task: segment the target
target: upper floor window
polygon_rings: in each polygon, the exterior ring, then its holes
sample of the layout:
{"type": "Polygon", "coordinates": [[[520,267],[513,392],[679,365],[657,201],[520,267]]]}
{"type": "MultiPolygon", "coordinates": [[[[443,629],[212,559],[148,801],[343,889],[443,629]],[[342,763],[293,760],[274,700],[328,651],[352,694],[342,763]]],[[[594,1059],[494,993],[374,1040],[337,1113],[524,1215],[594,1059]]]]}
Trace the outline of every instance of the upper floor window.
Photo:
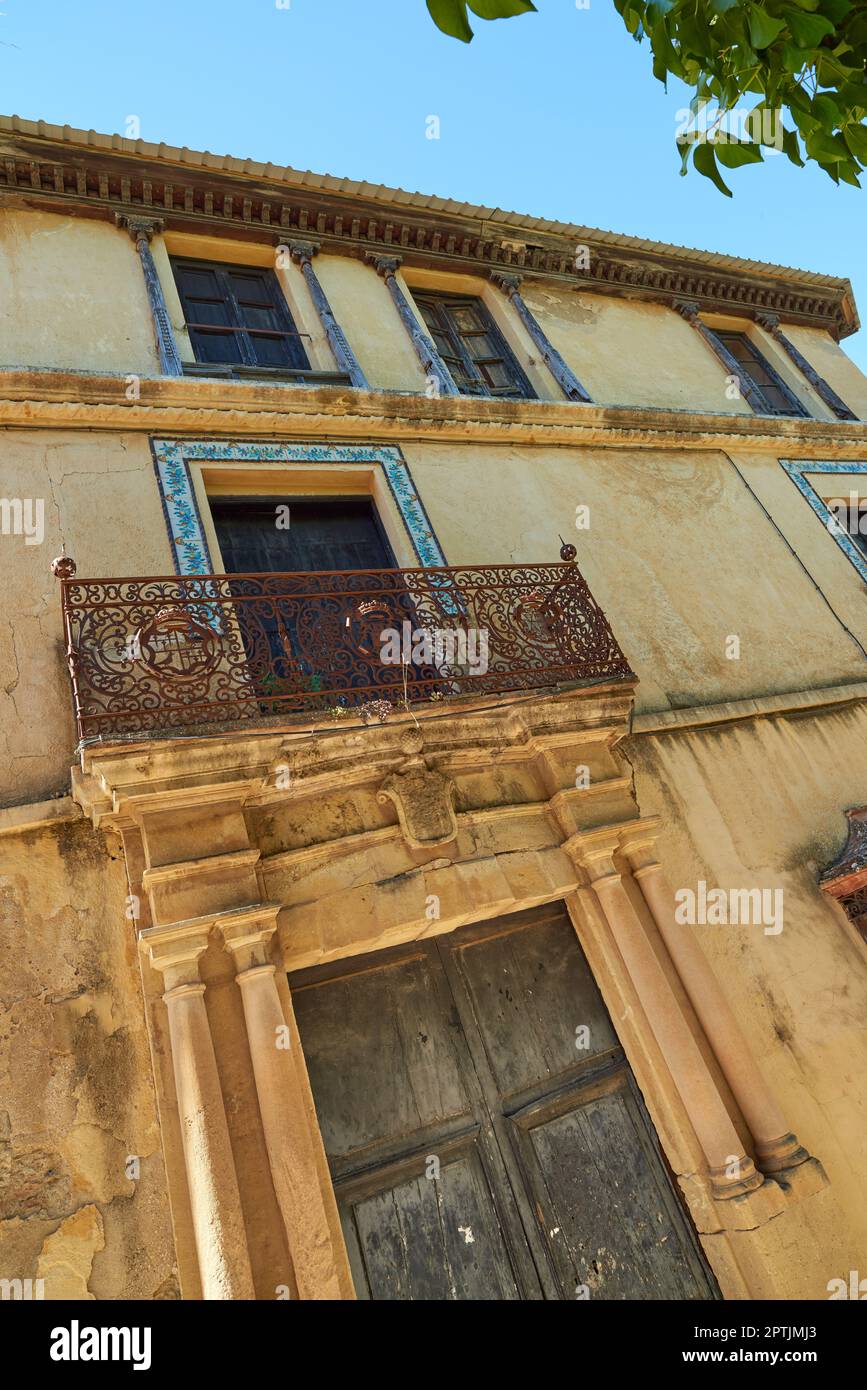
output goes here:
{"type": "Polygon", "coordinates": [[[413,291],[413,296],[438,351],[461,394],[501,397],[534,398],[535,394],[517,361],[481,300],[444,294],[413,291]]]}
{"type": "Polygon", "coordinates": [[[771,415],[792,416],[806,416],[808,412],[745,333],[713,330],[717,339],[725,346],[738,363],[740,371],[755,388],[766,404],[766,413],[771,415]]]}
{"type": "Polygon", "coordinates": [[[174,259],[172,265],[185,316],[186,326],[198,363],[216,364],[242,375],[251,369],[309,370],[310,364],[275,274],[271,269],[174,259]]]}

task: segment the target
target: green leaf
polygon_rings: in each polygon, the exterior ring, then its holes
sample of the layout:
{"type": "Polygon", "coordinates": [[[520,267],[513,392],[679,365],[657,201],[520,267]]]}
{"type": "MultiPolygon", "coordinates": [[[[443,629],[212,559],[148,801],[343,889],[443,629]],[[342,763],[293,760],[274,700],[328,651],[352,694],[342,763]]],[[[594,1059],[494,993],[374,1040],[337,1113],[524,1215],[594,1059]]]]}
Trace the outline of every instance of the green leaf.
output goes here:
{"type": "MultiPolygon", "coordinates": [[[[849,0],[823,0],[822,9],[825,16],[837,27],[852,9],[852,5],[849,0]]],[[[800,7],[810,10],[818,8],[817,4],[810,3],[806,4],[801,0],[794,0],[800,7]]]]}
{"type": "Polygon", "coordinates": [[[536,6],[529,0],[467,0],[470,9],[482,19],[491,20],[516,16],[523,13],[536,11],[536,6]]]}
{"type": "Polygon", "coordinates": [[[776,39],[786,26],[784,20],[774,18],[758,5],[752,5],[749,12],[749,28],[750,38],[753,48],[757,50],[769,47],[776,39]]]}
{"type": "Polygon", "coordinates": [[[724,182],[717,167],[713,147],[705,142],[695,146],[694,163],[697,170],[706,177],[710,179],[725,196],[732,197],[731,191],[724,182]]]}
{"type": "Polygon", "coordinates": [[[806,13],[786,5],[783,10],[786,23],[797,46],[804,48],[816,48],[826,36],[834,33],[834,25],[822,15],[806,13]]]}
{"type": "Polygon", "coordinates": [[[730,139],[724,142],[717,140],[714,144],[714,151],[717,159],[725,168],[736,168],[750,163],[763,162],[760,145],[750,142],[730,139]]]}
{"type": "Polygon", "coordinates": [[[466,0],[426,0],[428,9],[438,28],[448,35],[468,43],[473,39],[473,32],[468,21],[466,9],[466,0]]]}
{"type": "Polygon", "coordinates": [[[783,151],[791,162],[795,164],[799,167],[804,167],[804,161],[801,156],[796,131],[784,130],[783,135],[783,151]]]}
{"type": "Polygon", "coordinates": [[[799,73],[808,64],[812,62],[814,56],[813,50],[801,48],[794,44],[786,43],[783,48],[781,58],[782,65],[786,72],[793,75],[799,73]]]}
{"type": "Polygon", "coordinates": [[[867,128],[862,124],[851,124],[843,128],[841,133],[848,147],[854,156],[863,164],[867,164],[867,128]]]}
{"type": "Polygon", "coordinates": [[[811,104],[811,113],[825,131],[830,134],[842,123],[842,113],[836,102],[827,93],[820,93],[813,100],[811,104]]]}
{"type": "Polygon", "coordinates": [[[830,135],[822,131],[816,131],[805,136],[805,144],[808,155],[822,164],[847,161],[851,158],[849,150],[842,138],[837,135],[830,135]]]}
{"type": "Polygon", "coordinates": [[[722,14],[738,6],[740,0],[709,0],[711,10],[718,14],[722,14]]]}

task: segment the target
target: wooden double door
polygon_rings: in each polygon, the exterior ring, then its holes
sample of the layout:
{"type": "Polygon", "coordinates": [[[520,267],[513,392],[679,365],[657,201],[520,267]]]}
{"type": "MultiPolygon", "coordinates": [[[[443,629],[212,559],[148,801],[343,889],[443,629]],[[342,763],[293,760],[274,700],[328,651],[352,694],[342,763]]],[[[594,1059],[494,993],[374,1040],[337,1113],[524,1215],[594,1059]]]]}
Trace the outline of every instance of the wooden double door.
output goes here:
{"type": "Polygon", "coordinates": [[[636,1084],[569,920],[559,904],[290,976],[297,1019],[331,1170],[358,1297],[385,1300],[708,1299],[720,1296],[672,1183],[636,1084]]]}

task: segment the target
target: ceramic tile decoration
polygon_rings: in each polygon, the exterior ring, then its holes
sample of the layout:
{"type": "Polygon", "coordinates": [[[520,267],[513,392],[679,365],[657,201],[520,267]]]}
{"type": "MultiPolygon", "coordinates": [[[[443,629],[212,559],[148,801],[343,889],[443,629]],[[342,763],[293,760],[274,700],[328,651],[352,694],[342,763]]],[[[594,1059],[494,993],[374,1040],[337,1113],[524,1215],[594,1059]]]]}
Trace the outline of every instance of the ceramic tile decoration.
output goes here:
{"type": "Polygon", "coordinates": [[[843,474],[862,473],[867,475],[867,461],[856,462],[841,460],[789,460],[781,459],[780,463],[808,503],[855,567],[863,579],[867,580],[867,556],[843,529],[834,524],[836,520],[827,505],[810,484],[805,475],[810,474],[843,474]]]}
{"type": "Polygon", "coordinates": [[[446,565],[446,561],[423,505],[416,490],[407,464],[398,448],[389,446],[315,445],[300,443],[280,443],[153,439],[151,444],[156,474],[177,572],[182,575],[212,573],[214,569],[189,470],[189,462],[230,463],[374,463],[381,467],[420,565],[425,567],[446,565]]]}

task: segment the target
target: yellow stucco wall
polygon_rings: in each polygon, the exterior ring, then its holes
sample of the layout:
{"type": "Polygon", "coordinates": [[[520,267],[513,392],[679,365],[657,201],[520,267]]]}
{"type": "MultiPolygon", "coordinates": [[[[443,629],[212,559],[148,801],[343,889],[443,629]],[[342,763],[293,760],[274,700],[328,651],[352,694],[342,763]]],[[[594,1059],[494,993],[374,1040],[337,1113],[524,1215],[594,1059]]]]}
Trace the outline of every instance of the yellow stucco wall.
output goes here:
{"type": "MultiPolygon", "coordinates": [[[[402,449],[449,564],[556,560],[561,535],[577,544],[581,569],[639,677],[636,708],[645,713],[866,681],[864,582],[771,454],[419,442],[416,428],[402,449]],[[589,508],[589,528],[576,528],[576,508],[589,508]],[[730,637],[741,640],[738,659],[725,655],[730,637]]],[[[846,806],[863,803],[866,713],[858,708],[666,734],[637,733],[625,746],[642,813],[662,816],[665,865],[675,885],[784,886],[787,925],[777,938],[751,928],[701,928],[702,941],[792,1127],[829,1170],[836,1214],[823,1229],[828,1268],[815,1269],[815,1297],[824,1297],[827,1280],[864,1264],[867,1226],[859,1192],[867,1178],[863,1093],[857,1088],[867,1069],[865,947],[816,887],[817,872],[841,847],[846,806]]],[[[0,1266],[56,1278],[74,1249],[86,1294],[172,1297],[175,1287],[131,927],[122,914],[126,886],[119,851],[81,821],[72,823],[0,838],[0,891],[4,896],[0,1089],[0,1176],[16,1164],[0,1266]],[[122,1166],[129,1153],[146,1157],[146,1181],[133,1185],[122,1166]]],[[[75,558],[81,578],[172,573],[173,560],[146,435],[139,432],[15,429],[0,438],[0,496],[43,499],[46,533],[40,546],[1,536],[4,600],[0,637],[0,806],[32,802],[67,790],[75,740],[56,583],[48,564],[63,548],[75,558]]],[[[5,209],[0,214],[0,274],[11,287],[0,317],[0,363],[153,374],[158,368],[139,261],[129,237],[109,224],[5,209]]],[[[725,371],[687,323],[662,306],[526,284],[525,299],[596,401],[749,414],[746,403],[725,397],[725,371]]],[[[321,255],[315,269],[373,386],[423,392],[424,376],[382,279],[360,261],[321,255]]],[[[853,409],[867,415],[867,382],[825,333],[786,331],[853,409]]]]}
{"type": "Polygon", "coordinates": [[[726,889],[764,887],[783,890],[783,930],[767,936],[761,926],[694,926],[695,930],[790,1127],[827,1170],[837,1202],[846,1214],[845,1226],[827,1246],[827,1264],[811,1271],[815,1298],[827,1297],[827,1281],[863,1266],[867,1247],[867,1209],[862,1198],[867,1177],[867,1097],[862,1080],[867,1072],[867,948],[839,910],[816,889],[817,875],[841,850],[846,834],[844,807],[863,804],[867,711],[864,706],[810,717],[749,720],[726,727],[638,736],[620,747],[634,770],[637,797],[643,814],[663,817],[659,853],[674,888],[696,888],[698,880],[726,889]]]}
{"type": "Polygon", "coordinates": [[[129,235],[112,224],[2,207],[0,211],[0,283],[4,287],[0,304],[0,366],[30,366],[151,375],[159,374],[159,366],[143,274],[136,249],[129,235]]]}
{"type": "Polygon", "coordinates": [[[815,369],[833,388],[859,419],[867,419],[867,379],[847,354],[845,340],[839,345],[827,334],[820,330],[798,326],[784,325],[785,333],[815,369]]]}
{"type": "MultiPolygon", "coordinates": [[[[153,375],[159,368],[144,282],[135,248],[127,233],[107,222],[6,207],[0,209],[0,277],[5,287],[0,318],[0,366],[34,366],[153,375]]],[[[526,281],[521,293],[544,329],[596,402],[751,414],[748,403],[727,393],[725,370],[686,322],[665,306],[526,281]]],[[[325,254],[316,258],[316,272],[372,386],[393,390],[424,391],[425,377],[385,286],[372,268],[353,258],[325,254]]],[[[789,337],[859,415],[867,415],[867,380],[826,332],[786,326],[789,337]]],[[[246,243],[173,235],[172,247],[187,254],[199,242],[197,253],[240,263],[270,264],[270,249],[246,243]]],[[[154,255],[183,357],[190,355],[179,303],[161,238],[155,239],[154,255]]],[[[525,344],[525,333],[511,308],[502,308],[512,346],[525,344]]],[[[762,347],[785,377],[801,384],[784,355],[766,342],[762,347]]],[[[560,391],[540,366],[546,384],[536,383],[540,396],[560,399],[560,391]]],[[[315,348],[316,365],[325,370],[334,367],[325,348],[315,348]]],[[[808,389],[809,404],[820,417],[826,413],[808,389]]],[[[466,291],[466,277],[454,277],[456,290],[466,291]]],[[[318,324],[304,324],[318,342],[318,324]]],[[[296,293],[306,303],[306,289],[296,286],[296,293]]]]}
{"type": "MultiPolygon", "coordinates": [[[[559,534],[576,541],[582,571],[639,678],[637,709],[654,710],[834,685],[867,678],[867,624],[860,576],[772,456],[614,450],[413,444],[403,450],[449,563],[554,561],[559,553],[559,534]],[[589,529],[575,529],[578,508],[589,508],[589,529]],[[731,636],[740,639],[739,657],[727,656],[731,636]]],[[[49,562],[64,546],[78,564],[78,576],[105,577],[172,573],[174,566],[147,438],[141,435],[11,431],[0,442],[0,495],[44,499],[45,540],[31,547],[19,535],[0,538],[6,558],[6,623],[0,627],[0,729],[5,755],[0,783],[0,805],[50,795],[65,784],[74,743],[57,586],[49,562]]]]}
{"type": "Polygon", "coordinates": [[[667,306],[527,283],[522,289],[523,297],[555,347],[560,351],[594,401],[607,404],[678,408],[719,413],[752,413],[744,399],[727,397],[725,369],[692,327],[667,306]]]}
{"type": "MultiPolygon", "coordinates": [[[[818,588],[725,455],[711,453],[474,447],[471,453],[433,445],[412,445],[404,450],[449,564],[556,560],[561,534],[578,545],[578,564],[640,679],[636,707],[641,710],[708,703],[867,679],[867,658],[833,615],[818,588]],[[589,530],[576,530],[576,507],[589,507],[589,530]],[[740,638],[740,657],[732,660],[725,654],[728,637],[740,638]]],[[[867,636],[861,611],[863,582],[773,458],[758,455],[750,465],[771,511],[782,506],[791,543],[806,546],[842,622],[867,636]]]]}
{"type": "Polygon", "coordinates": [[[3,621],[0,635],[0,805],[38,799],[68,786],[69,767],[77,738],[73,730],[68,673],[63,642],[59,585],[50,572],[50,561],[64,549],[77,560],[79,576],[104,577],[171,573],[174,567],[147,438],[140,434],[91,434],[84,432],[6,431],[0,439],[0,496],[43,501],[45,535],[41,544],[28,545],[23,536],[0,535],[0,554],[3,558],[3,621]]]}
{"type": "Polygon", "coordinates": [[[424,392],[426,380],[417,357],[386,286],[373,267],[351,258],[318,256],[315,263],[315,270],[338,321],[342,326],[370,384],[376,388],[424,392]]]}

